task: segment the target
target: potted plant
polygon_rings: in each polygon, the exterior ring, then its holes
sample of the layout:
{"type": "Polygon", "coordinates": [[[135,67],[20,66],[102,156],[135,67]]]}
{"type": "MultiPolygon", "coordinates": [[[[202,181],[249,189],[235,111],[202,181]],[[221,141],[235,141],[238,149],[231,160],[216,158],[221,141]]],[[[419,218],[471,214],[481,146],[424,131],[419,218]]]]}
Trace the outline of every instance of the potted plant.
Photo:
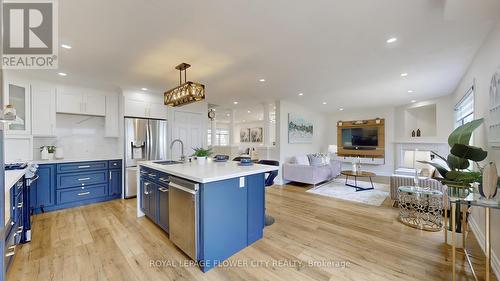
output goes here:
{"type": "MultiPolygon", "coordinates": [[[[418,161],[435,167],[441,176],[441,178],[435,178],[448,187],[448,196],[459,197],[465,197],[470,193],[472,183],[481,183],[483,167],[479,163],[487,158],[488,153],[481,148],[469,145],[473,131],[483,124],[484,119],[482,118],[467,123],[457,128],[449,135],[448,142],[450,148],[450,153],[446,158],[432,151],[433,154],[443,160],[448,165],[446,167],[437,163],[426,161],[418,161]],[[470,164],[474,162],[477,168],[475,172],[470,164]]],[[[458,233],[456,241],[461,241],[462,223],[462,208],[468,208],[468,205],[457,205],[456,212],[456,233],[458,233]]],[[[451,216],[449,215],[448,231],[451,232],[451,216]]]]}
{"type": "Polygon", "coordinates": [[[210,148],[209,149],[205,149],[201,147],[197,148],[193,148],[194,152],[192,156],[196,157],[198,164],[204,164],[206,161],[207,157],[211,156],[212,154],[212,152],[210,148]]]}
{"type": "Polygon", "coordinates": [[[44,160],[52,160],[54,159],[54,155],[56,148],[55,146],[42,146],[40,147],[41,155],[41,159],[44,160]]]}

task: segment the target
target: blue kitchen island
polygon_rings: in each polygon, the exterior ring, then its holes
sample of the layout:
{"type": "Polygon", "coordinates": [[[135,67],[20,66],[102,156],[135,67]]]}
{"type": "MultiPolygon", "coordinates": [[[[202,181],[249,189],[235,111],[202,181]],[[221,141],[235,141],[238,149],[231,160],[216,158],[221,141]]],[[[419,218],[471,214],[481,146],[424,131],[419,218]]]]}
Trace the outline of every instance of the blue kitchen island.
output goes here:
{"type": "Polygon", "coordinates": [[[152,161],[139,163],[138,184],[140,188],[137,197],[137,216],[146,216],[169,234],[170,240],[189,257],[198,262],[201,270],[205,272],[218,265],[231,256],[263,237],[263,231],[265,219],[265,173],[277,170],[279,167],[264,165],[241,166],[236,162],[227,162],[219,163],[208,160],[205,164],[199,164],[195,162],[177,163],[170,161],[158,162],[152,161]]]}

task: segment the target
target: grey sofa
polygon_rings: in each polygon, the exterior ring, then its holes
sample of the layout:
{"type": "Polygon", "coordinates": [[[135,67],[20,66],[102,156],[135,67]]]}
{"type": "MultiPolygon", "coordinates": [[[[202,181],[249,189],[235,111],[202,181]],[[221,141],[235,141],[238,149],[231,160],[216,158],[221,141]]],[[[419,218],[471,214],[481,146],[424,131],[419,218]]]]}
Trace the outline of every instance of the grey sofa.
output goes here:
{"type": "Polygon", "coordinates": [[[329,164],[324,165],[320,166],[313,166],[304,164],[288,163],[283,163],[283,180],[290,182],[296,182],[309,184],[316,185],[323,182],[330,180],[340,175],[342,165],[341,161],[331,160],[329,164]]]}

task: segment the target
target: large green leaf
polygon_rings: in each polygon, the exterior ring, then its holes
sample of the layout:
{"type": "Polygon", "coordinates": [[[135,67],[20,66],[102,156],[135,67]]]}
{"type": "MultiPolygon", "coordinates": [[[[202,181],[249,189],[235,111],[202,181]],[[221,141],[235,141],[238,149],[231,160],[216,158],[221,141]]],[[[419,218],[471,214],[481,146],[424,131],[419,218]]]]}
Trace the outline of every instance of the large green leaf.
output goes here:
{"type": "Polygon", "coordinates": [[[450,152],[454,155],[460,158],[463,158],[477,162],[483,161],[487,156],[488,152],[483,150],[482,148],[456,143],[458,144],[454,144],[450,152]]]}
{"type": "Polygon", "coordinates": [[[480,126],[484,121],[484,117],[480,119],[474,120],[463,125],[457,128],[450,134],[448,139],[448,143],[450,147],[454,147],[452,146],[457,143],[467,145],[470,143],[470,139],[472,134],[474,130],[480,126]]]}
{"type": "Polygon", "coordinates": [[[437,169],[440,175],[444,178],[445,178],[447,173],[449,170],[442,166],[436,163],[428,161],[417,161],[417,162],[425,164],[427,164],[431,165],[437,169]]]}
{"type": "Polygon", "coordinates": [[[460,170],[467,169],[470,165],[469,161],[467,159],[461,158],[458,157],[451,154],[449,154],[447,158],[447,163],[450,169],[453,170],[460,170]]]}

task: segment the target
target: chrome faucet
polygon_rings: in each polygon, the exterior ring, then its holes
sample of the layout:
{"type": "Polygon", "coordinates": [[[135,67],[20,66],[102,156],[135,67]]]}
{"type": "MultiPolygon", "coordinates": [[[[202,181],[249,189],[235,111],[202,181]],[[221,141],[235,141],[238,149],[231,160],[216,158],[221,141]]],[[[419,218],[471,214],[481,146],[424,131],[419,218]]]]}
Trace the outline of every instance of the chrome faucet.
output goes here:
{"type": "Polygon", "coordinates": [[[170,149],[172,150],[173,146],[176,142],[179,142],[181,145],[181,155],[180,159],[182,162],[186,162],[186,156],[184,154],[184,145],[182,140],[180,139],[176,139],[172,141],[170,145],[170,149]]]}

